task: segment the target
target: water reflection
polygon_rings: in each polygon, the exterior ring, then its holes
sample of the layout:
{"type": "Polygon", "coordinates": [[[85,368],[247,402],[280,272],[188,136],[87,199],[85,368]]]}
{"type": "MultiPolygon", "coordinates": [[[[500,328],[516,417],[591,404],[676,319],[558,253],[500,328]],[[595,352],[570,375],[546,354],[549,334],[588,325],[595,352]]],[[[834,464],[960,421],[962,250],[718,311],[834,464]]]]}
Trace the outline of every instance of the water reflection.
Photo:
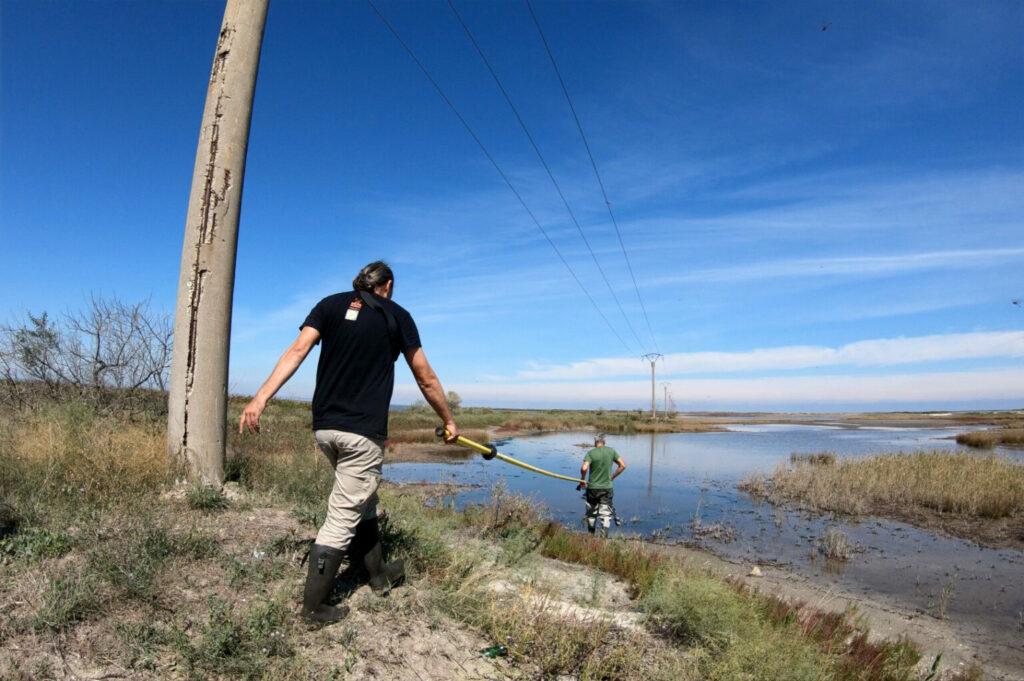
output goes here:
{"type": "Polygon", "coordinates": [[[648,498],[652,495],[653,485],[654,456],[655,452],[655,448],[656,434],[652,432],[650,435],[650,453],[648,469],[648,481],[647,494],[648,498]]]}

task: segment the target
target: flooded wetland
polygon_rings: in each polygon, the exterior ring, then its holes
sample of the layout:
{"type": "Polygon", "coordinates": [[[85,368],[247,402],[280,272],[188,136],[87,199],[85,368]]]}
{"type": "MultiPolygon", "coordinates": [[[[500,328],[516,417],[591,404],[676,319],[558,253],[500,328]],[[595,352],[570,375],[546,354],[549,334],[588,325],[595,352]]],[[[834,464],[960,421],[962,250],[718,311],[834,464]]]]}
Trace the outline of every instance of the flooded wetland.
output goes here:
{"type": "MultiPolygon", "coordinates": [[[[812,512],[791,504],[773,504],[742,491],[741,482],[758,472],[767,476],[794,454],[832,452],[840,460],[876,454],[933,451],[966,451],[954,439],[964,428],[759,424],[731,426],[724,432],[611,435],[608,444],[620,452],[629,468],[615,483],[615,508],[623,523],[612,534],[636,535],[660,543],[699,547],[746,570],[755,565],[784,571],[827,590],[862,595],[920,617],[955,622],[958,631],[1003,650],[1004,666],[1024,661],[1024,555],[1017,540],[1009,545],[985,545],[943,532],[885,518],[812,512]]],[[[476,458],[449,465],[410,463],[388,465],[385,476],[396,481],[447,482],[470,486],[453,500],[460,505],[488,501],[496,484],[536,500],[554,520],[582,530],[583,500],[571,483],[542,477],[498,462],[476,458]]],[[[528,463],[568,475],[575,475],[593,433],[563,432],[495,441],[500,450],[528,463]]],[[[1024,450],[999,449],[996,454],[1024,464],[1024,450]]]]}

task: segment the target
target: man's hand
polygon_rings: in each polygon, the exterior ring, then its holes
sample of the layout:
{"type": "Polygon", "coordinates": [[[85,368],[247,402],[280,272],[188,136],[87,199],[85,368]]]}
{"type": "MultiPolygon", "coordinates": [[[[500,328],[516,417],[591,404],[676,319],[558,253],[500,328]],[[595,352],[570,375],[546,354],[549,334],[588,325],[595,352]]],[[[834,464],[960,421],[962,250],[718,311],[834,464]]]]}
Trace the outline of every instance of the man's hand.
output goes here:
{"type": "Polygon", "coordinates": [[[253,398],[245,407],[241,414],[239,424],[239,433],[242,434],[247,430],[254,435],[260,433],[260,417],[266,406],[265,402],[259,398],[253,398]]]}
{"type": "Polygon", "coordinates": [[[456,442],[460,434],[457,425],[452,421],[447,421],[444,426],[447,434],[444,440],[446,444],[452,444],[456,442]]]}
{"type": "Polygon", "coordinates": [[[251,433],[255,434],[260,432],[260,417],[268,402],[296,371],[312,348],[320,339],[320,331],[310,326],[304,326],[297,338],[281,357],[270,375],[257,392],[255,397],[244,408],[239,420],[239,433],[243,434],[246,429],[251,433]]]}

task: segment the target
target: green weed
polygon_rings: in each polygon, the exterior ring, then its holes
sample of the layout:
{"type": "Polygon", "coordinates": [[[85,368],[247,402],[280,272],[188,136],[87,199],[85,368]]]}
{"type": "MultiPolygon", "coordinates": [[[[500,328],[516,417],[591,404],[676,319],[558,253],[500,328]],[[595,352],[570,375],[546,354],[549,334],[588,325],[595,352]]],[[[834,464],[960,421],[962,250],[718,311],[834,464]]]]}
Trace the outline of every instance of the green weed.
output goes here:
{"type": "Polygon", "coordinates": [[[32,527],[34,528],[23,529],[17,533],[0,540],[0,560],[23,561],[31,562],[48,558],[56,558],[64,555],[71,550],[73,543],[70,537],[64,532],[32,527]]]}
{"type": "Polygon", "coordinates": [[[105,600],[99,591],[100,581],[95,573],[83,568],[76,568],[67,572],[55,575],[47,581],[40,596],[40,600],[31,622],[32,629],[39,631],[62,632],[90,616],[94,617],[102,613],[105,600]]]}
{"type": "Polygon", "coordinates": [[[208,513],[223,510],[229,506],[229,502],[220,489],[212,486],[202,485],[198,485],[190,488],[186,493],[185,499],[187,505],[190,509],[203,511],[208,513]]]}

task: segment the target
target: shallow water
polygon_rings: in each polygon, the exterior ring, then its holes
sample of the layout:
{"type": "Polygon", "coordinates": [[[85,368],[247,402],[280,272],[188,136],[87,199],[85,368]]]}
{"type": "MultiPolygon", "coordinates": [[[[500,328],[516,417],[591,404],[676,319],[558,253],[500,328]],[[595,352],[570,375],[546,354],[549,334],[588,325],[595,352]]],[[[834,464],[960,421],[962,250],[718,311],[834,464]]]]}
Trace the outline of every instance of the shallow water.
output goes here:
{"type": "MultiPolygon", "coordinates": [[[[964,429],[867,427],[856,428],[810,425],[735,425],[730,432],[610,436],[608,444],[620,452],[629,468],[615,483],[615,507],[624,524],[619,531],[699,544],[726,558],[753,563],[777,563],[820,582],[840,584],[844,589],[892,597],[921,611],[971,621],[990,631],[1018,632],[1024,617],[1024,554],[1013,549],[994,550],[896,522],[872,519],[860,523],[775,507],[755,501],[735,488],[739,480],[755,471],[768,473],[795,452],[831,451],[844,458],[882,452],[959,449],[952,436],[964,429]],[[830,525],[840,528],[859,549],[844,565],[824,561],[814,546],[830,525]],[[719,521],[734,529],[733,541],[693,537],[694,517],[705,526],[719,521]]],[[[582,529],[583,502],[571,483],[540,476],[497,461],[477,459],[457,464],[394,464],[386,467],[385,476],[394,481],[428,481],[478,485],[458,495],[458,504],[488,501],[492,487],[501,482],[511,491],[535,498],[555,520],[582,529]]],[[[576,475],[586,449],[575,445],[590,441],[591,433],[559,433],[497,442],[500,450],[521,460],[563,474],[576,475]]],[[[1006,454],[1024,462],[1024,451],[1007,449],[1006,454]]]]}

